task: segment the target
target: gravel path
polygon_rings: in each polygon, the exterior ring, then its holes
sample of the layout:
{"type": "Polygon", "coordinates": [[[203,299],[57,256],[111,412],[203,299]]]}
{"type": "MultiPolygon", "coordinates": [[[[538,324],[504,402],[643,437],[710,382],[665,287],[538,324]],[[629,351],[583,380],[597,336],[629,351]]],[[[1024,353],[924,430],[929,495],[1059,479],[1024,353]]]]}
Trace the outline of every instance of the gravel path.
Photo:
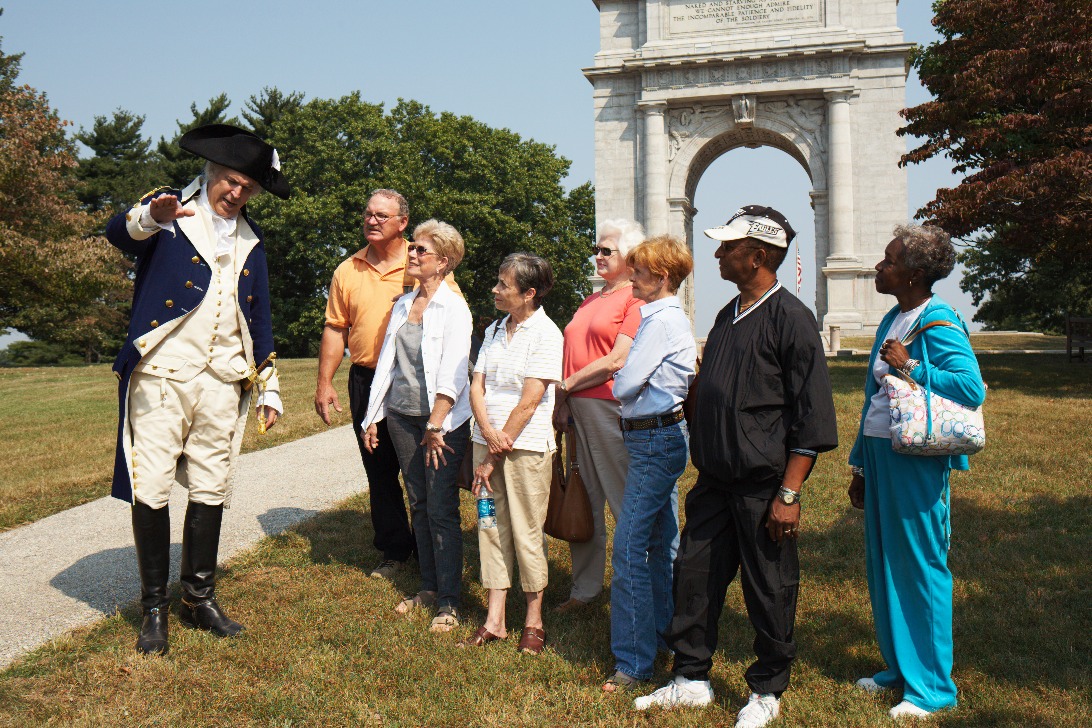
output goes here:
{"type": "MultiPolygon", "coordinates": [[[[139,580],[134,552],[129,507],[122,501],[105,497],[0,535],[0,669],[7,666],[21,655],[74,628],[92,622],[139,598],[139,580]]],[[[225,511],[219,556],[221,563],[265,536],[277,534],[367,487],[351,426],[345,426],[259,452],[242,455],[232,507],[225,511]]],[[[177,580],[186,492],[176,486],[170,502],[172,521],[172,582],[177,580]]]]}

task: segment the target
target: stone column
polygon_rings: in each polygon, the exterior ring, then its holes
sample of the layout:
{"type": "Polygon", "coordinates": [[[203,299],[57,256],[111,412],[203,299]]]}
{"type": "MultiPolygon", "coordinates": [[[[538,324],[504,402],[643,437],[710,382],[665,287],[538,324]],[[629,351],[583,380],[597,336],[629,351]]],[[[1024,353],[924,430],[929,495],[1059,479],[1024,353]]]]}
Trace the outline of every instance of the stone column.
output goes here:
{"type": "Polygon", "coordinates": [[[667,138],[665,128],[665,118],[666,104],[661,102],[639,104],[644,116],[643,154],[644,224],[646,232],[651,235],[668,233],[667,176],[667,138]]]}
{"type": "Polygon", "coordinates": [[[814,214],[815,242],[815,258],[816,312],[818,321],[822,322],[827,314],[829,297],[827,287],[827,275],[825,271],[825,262],[830,256],[828,194],[827,189],[813,189],[810,193],[811,204],[814,214]]]}
{"type": "MultiPolygon", "coordinates": [[[[694,249],[693,232],[693,218],[697,211],[687,197],[668,199],[669,213],[669,223],[667,227],[667,232],[687,244],[693,254],[694,249]]],[[[678,295],[693,328],[694,323],[695,307],[694,277],[692,273],[682,283],[678,295]]]]}
{"type": "Polygon", "coordinates": [[[851,141],[852,133],[849,109],[850,100],[856,94],[851,90],[837,90],[824,93],[829,102],[828,122],[829,126],[828,188],[829,192],[830,235],[828,264],[838,265],[838,262],[856,262],[854,239],[854,199],[853,195],[854,179],[851,141]]]}

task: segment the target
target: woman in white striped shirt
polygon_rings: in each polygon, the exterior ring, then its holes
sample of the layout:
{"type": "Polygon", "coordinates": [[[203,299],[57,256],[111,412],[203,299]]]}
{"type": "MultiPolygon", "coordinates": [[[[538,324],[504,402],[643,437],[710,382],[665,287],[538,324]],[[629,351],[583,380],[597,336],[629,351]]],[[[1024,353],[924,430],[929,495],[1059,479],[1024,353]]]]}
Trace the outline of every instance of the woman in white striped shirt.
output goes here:
{"type": "Polygon", "coordinates": [[[542,596],[547,583],[547,557],[542,529],[548,506],[554,438],[551,418],[554,405],[553,385],[562,378],[563,334],[541,308],[541,301],[553,286],[554,278],[548,261],[526,253],[513,253],[503,260],[493,292],[496,307],[508,315],[487,329],[472,377],[470,398],[476,424],[472,436],[475,468],[474,494],[487,487],[495,499],[497,527],[479,530],[482,582],[488,593],[488,613],[485,623],[466,644],[478,646],[506,637],[505,603],[517,563],[527,603],[526,620],[518,650],[538,655],[546,640],[542,619],[542,596]]]}

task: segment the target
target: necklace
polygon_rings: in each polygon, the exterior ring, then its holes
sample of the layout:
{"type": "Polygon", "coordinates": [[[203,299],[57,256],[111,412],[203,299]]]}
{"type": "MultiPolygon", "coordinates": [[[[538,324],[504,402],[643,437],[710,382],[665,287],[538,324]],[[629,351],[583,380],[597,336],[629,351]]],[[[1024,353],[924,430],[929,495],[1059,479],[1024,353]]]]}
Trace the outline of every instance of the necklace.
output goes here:
{"type": "Polygon", "coordinates": [[[618,291],[623,290],[632,286],[632,282],[627,281],[627,282],[609,291],[601,290],[599,293],[600,297],[606,297],[612,295],[618,291]]]}

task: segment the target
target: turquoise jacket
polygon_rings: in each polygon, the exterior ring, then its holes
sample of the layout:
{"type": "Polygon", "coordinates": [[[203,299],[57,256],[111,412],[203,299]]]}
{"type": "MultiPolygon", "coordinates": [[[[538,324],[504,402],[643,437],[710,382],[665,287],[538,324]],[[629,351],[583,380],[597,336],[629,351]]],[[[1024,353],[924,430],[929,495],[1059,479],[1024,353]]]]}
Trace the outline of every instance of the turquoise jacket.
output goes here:
{"type": "MultiPolygon", "coordinates": [[[[966,406],[977,407],[984,402],[986,391],[977,360],[970,345],[968,329],[959,314],[946,302],[935,295],[910,330],[915,330],[923,325],[941,320],[948,320],[955,325],[932,327],[918,336],[907,346],[910,357],[922,363],[910,374],[914,380],[936,393],[966,406]]],[[[879,325],[866,370],[865,397],[860,420],[858,435],[849,457],[849,464],[864,467],[863,446],[863,424],[871,403],[871,399],[880,387],[871,373],[881,344],[900,309],[896,304],[885,316],[879,325]]],[[[967,455],[948,456],[951,469],[968,470],[969,464],[967,455]]]]}

